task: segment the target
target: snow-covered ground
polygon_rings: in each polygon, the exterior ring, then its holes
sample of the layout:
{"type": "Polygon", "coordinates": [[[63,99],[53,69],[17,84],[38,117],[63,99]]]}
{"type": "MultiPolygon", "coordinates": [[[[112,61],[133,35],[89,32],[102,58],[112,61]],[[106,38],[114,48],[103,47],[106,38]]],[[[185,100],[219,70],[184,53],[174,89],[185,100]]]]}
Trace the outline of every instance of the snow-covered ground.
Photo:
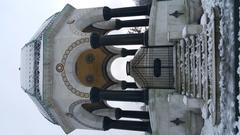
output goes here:
{"type": "MultiPolygon", "coordinates": [[[[221,36],[218,47],[220,54],[220,62],[219,67],[220,81],[216,83],[218,83],[220,87],[220,93],[221,91],[220,100],[220,123],[214,125],[213,119],[214,105],[211,97],[207,102],[202,109],[202,116],[204,119],[204,125],[202,129],[201,135],[235,135],[237,127],[239,131],[236,135],[240,135],[240,120],[238,121],[235,120],[236,111],[235,108],[235,91],[236,93],[235,86],[236,79],[235,76],[236,72],[234,64],[236,58],[234,52],[235,52],[234,31],[234,0],[201,0],[205,15],[208,16],[208,20],[202,20],[202,24],[208,29],[205,34],[210,34],[213,28],[213,23],[214,19],[212,15],[211,17],[213,7],[219,7],[221,12],[220,29],[221,36]]],[[[207,61],[209,69],[208,77],[210,78],[210,82],[215,80],[211,80],[212,73],[211,69],[212,65],[209,63],[212,63],[212,57],[207,57],[208,61],[207,61]]],[[[212,56],[212,51],[213,43],[210,35],[208,41],[208,56],[212,56]]],[[[203,76],[202,81],[203,85],[207,74],[202,73],[203,76]]],[[[239,63],[238,73],[240,77],[240,61],[239,63]]],[[[237,99],[240,101],[240,94],[237,99]]],[[[240,54],[238,58],[240,60],[240,54]]],[[[201,69],[202,72],[205,69],[201,69]]],[[[240,87],[240,81],[239,84],[240,87]]],[[[239,108],[240,111],[240,105],[239,108]]],[[[239,34],[240,36],[240,31],[239,34]]],[[[239,40],[240,42],[240,37],[239,40]]],[[[204,58],[204,53],[203,56],[204,58]]]]}
{"type": "MultiPolygon", "coordinates": [[[[234,33],[233,10],[233,0],[202,0],[203,9],[206,14],[210,15],[212,7],[218,6],[220,8],[221,12],[220,31],[221,35],[219,47],[220,53],[220,83],[219,81],[221,94],[220,99],[220,112],[221,120],[219,125],[213,125],[212,118],[212,113],[214,109],[212,100],[209,100],[207,104],[202,108],[202,115],[205,120],[203,129],[202,130],[202,135],[232,135],[236,134],[234,130],[237,124],[235,120],[235,89],[234,87],[235,79],[234,75],[236,74],[234,67],[234,62],[235,58],[234,51],[234,33]]],[[[211,46],[213,46],[212,42],[208,42],[209,48],[209,54],[211,54],[211,46]]],[[[208,29],[211,29],[212,27],[208,25],[208,29]]],[[[208,61],[211,61],[211,58],[209,56],[208,61]]],[[[211,22],[211,16],[210,19],[211,22]]]]}

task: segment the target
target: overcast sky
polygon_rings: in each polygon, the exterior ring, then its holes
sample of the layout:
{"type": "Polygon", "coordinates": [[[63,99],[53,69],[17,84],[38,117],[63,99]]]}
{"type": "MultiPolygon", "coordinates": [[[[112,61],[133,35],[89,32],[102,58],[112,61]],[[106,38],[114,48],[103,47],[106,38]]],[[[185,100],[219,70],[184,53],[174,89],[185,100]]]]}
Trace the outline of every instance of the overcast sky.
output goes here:
{"type": "MultiPolygon", "coordinates": [[[[70,3],[77,8],[81,8],[101,6],[117,7],[130,6],[134,4],[131,0],[20,0],[2,0],[0,6],[0,14],[1,18],[0,25],[1,26],[0,33],[1,40],[0,51],[1,49],[0,58],[1,65],[0,72],[1,83],[0,114],[0,125],[1,135],[64,135],[64,133],[60,127],[53,125],[49,122],[40,114],[35,106],[27,95],[21,90],[20,85],[19,73],[18,69],[20,64],[20,50],[26,42],[30,41],[29,40],[44,21],[46,19],[56,12],[60,11],[66,3],[70,3]]],[[[81,130],[78,130],[71,133],[70,135],[92,135],[96,134],[103,135],[128,135],[130,134],[139,135],[143,133],[120,131],[113,130],[106,132],[97,132],[81,130]]]]}

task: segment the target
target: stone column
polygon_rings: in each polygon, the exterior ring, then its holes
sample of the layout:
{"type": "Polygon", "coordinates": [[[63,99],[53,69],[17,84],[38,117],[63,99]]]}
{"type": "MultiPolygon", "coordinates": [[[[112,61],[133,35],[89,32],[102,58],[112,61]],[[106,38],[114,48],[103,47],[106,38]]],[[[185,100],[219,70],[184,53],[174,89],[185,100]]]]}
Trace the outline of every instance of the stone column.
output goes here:
{"type": "Polygon", "coordinates": [[[146,33],[134,34],[128,34],[110,35],[100,36],[100,35],[96,33],[92,33],[90,37],[90,43],[92,48],[98,48],[104,46],[121,45],[137,45],[142,44],[147,45],[148,39],[148,32],[144,32],[146,33]]]}
{"type": "Polygon", "coordinates": [[[145,6],[130,7],[120,8],[112,9],[108,7],[104,7],[103,10],[103,16],[105,20],[109,20],[113,17],[121,17],[136,16],[149,15],[150,13],[150,11],[151,5],[147,5],[145,6]]]}
{"type": "Polygon", "coordinates": [[[124,48],[121,50],[121,56],[124,57],[131,55],[135,55],[135,54],[137,51],[137,49],[128,50],[124,48]]]}
{"type": "Polygon", "coordinates": [[[133,88],[137,88],[139,87],[135,84],[137,83],[131,82],[121,81],[121,87],[122,89],[133,88]]]}
{"type": "Polygon", "coordinates": [[[118,19],[117,19],[115,23],[115,27],[116,29],[120,29],[124,27],[139,27],[148,26],[149,24],[149,19],[145,19],[131,20],[122,21],[118,19]]]}
{"type": "Polygon", "coordinates": [[[90,99],[92,103],[100,102],[105,100],[116,101],[120,101],[137,102],[142,102],[146,104],[148,104],[148,90],[129,91],[123,91],[109,90],[105,90],[94,87],[93,87],[90,92],[90,99]]]}
{"type": "Polygon", "coordinates": [[[126,65],[126,69],[127,75],[128,75],[132,74],[130,73],[131,71],[130,72],[131,68],[131,65],[129,60],[126,65]]]}
{"type": "Polygon", "coordinates": [[[141,121],[135,121],[119,120],[113,120],[107,117],[105,117],[103,122],[103,126],[104,130],[115,129],[131,130],[136,131],[142,131],[151,133],[151,128],[150,123],[149,121],[145,122],[141,121]]]}
{"type": "Polygon", "coordinates": [[[115,116],[117,119],[124,118],[122,117],[126,118],[130,118],[143,119],[149,119],[149,112],[143,111],[132,111],[122,110],[119,108],[118,107],[115,111],[115,116]]]}

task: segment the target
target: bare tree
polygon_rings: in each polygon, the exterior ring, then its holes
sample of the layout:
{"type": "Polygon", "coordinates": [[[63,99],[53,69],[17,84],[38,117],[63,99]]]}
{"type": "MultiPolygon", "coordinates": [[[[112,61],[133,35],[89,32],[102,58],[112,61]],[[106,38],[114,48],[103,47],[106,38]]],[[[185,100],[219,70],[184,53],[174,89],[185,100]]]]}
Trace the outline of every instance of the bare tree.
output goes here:
{"type": "Polygon", "coordinates": [[[150,4],[152,0],[133,0],[137,6],[140,6],[150,4]]]}
{"type": "Polygon", "coordinates": [[[133,27],[129,29],[128,32],[128,33],[133,34],[143,33],[148,30],[148,27],[133,27]]]}
{"type": "MultiPolygon", "coordinates": [[[[128,33],[132,34],[137,33],[142,33],[148,30],[148,27],[133,27],[129,29],[128,32],[128,33]]],[[[147,5],[151,3],[152,0],[133,0],[137,6],[147,5]]]]}

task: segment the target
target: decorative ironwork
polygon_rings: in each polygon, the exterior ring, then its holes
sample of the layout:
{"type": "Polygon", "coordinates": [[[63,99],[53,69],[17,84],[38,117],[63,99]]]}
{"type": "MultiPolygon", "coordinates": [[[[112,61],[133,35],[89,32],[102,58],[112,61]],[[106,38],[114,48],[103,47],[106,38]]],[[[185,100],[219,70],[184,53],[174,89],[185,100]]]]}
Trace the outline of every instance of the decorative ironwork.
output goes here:
{"type": "Polygon", "coordinates": [[[141,87],[146,88],[165,88],[169,89],[174,87],[174,83],[173,62],[173,47],[171,46],[162,46],[160,47],[155,47],[154,49],[146,47],[141,48],[141,49],[135,56],[128,66],[130,75],[134,77],[141,87]]]}
{"type": "MultiPolygon", "coordinates": [[[[91,97],[89,95],[89,93],[82,92],[79,90],[73,87],[71,83],[69,81],[66,74],[65,69],[64,67],[64,70],[61,72],[61,76],[64,83],[68,90],[69,90],[74,94],[83,98],[87,98],[91,97]]],[[[69,55],[73,49],[79,46],[83,43],[85,43],[89,42],[89,38],[82,38],[78,40],[77,40],[70,45],[65,51],[65,52],[62,57],[61,62],[65,68],[65,66],[66,62],[69,55]]]]}
{"type": "Polygon", "coordinates": [[[57,72],[62,72],[64,69],[64,65],[61,63],[60,63],[56,65],[56,68],[57,72]]]}
{"type": "Polygon", "coordinates": [[[183,124],[186,122],[184,121],[183,121],[178,118],[174,119],[176,120],[169,121],[171,122],[178,126],[178,125],[183,124]]]}
{"type": "MultiPolygon", "coordinates": [[[[25,92],[31,97],[33,101],[41,111],[39,112],[43,112],[44,111],[46,113],[42,113],[45,118],[51,122],[55,124],[57,124],[57,122],[48,108],[49,108],[45,102],[44,102],[42,93],[40,93],[44,91],[42,90],[40,91],[40,85],[43,85],[41,84],[40,83],[40,66],[43,66],[41,65],[40,64],[41,56],[40,51],[41,53],[41,47],[43,47],[41,43],[42,38],[42,34],[41,36],[37,37],[37,40],[34,40],[27,44],[26,43],[26,47],[31,47],[31,49],[33,52],[33,54],[30,54],[30,57],[32,57],[33,67],[31,70],[33,70],[31,75],[29,77],[32,81],[28,80],[30,81],[27,83],[33,83],[33,86],[29,89],[24,89],[25,92]]],[[[31,84],[27,84],[29,85],[31,84]]]]}
{"type": "Polygon", "coordinates": [[[176,11],[168,15],[175,16],[173,17],[177,18],[182,15],[185,14],[178,11],[176,11]]]}

